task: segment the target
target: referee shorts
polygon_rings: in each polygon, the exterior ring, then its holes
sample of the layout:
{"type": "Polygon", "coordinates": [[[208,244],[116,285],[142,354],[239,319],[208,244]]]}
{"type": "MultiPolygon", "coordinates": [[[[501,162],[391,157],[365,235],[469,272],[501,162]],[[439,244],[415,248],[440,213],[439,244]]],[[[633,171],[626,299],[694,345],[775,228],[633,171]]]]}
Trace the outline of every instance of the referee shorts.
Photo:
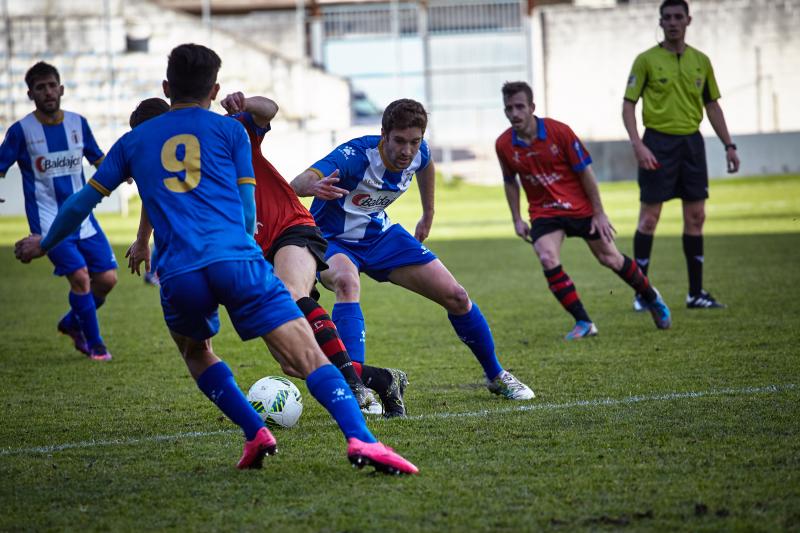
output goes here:
{"type": "Polygon", "coordinates": [[[647,128],[643,137],[643,142],[651,151],[660,165],[654,170],[638,169],[638,181],[640,189],[640,202],[645,203],[661,203],[674,198],[680,198],[686,201],[696,201],[708,198],[708,175],[704,141],[699,131],[689,135],[672,135],[647,128]]]}

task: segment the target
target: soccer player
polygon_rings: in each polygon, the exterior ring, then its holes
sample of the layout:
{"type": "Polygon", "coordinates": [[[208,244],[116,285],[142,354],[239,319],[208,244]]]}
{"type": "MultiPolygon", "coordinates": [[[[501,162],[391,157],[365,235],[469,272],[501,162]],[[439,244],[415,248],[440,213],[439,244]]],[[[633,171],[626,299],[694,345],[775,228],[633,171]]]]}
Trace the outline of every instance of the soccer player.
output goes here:
{"type": "MultiPolygon", "coordinates": [[[[145,271],[143,276],[145,284],[156,286],[160,285],[157,272],[157,252],[154,246],[148,248],[150,254],[136,262],[136,250],[134,247],[140,244],[137,239],[131,246],[126,253],[126,257],[128,257],[132,272],[139,273],[139,264],[143,261],[147,261],[145,271]]],[[[137,107],[132,113],[129,120],[129,124],[132,129],[144,121],[169,111],[170,107],[168,103],[160,98],[150,98],[141,101],[137,107]]],[[[139,234],[143,234],[147,233],[147,239],[152,232],[152,228],[147,217],[146,211],[142,206],[140,218],[139,234]]],[[[148,240],[143,242],[148,245],[148,240]]]]}
{"type": "MultiPolygon", "coordinates": [[[[648,271],[655,232],[664,202],[674,198],[681,198],[683,207],[683,249],[687,265],[689,288],[686,304],[689,309],[709,309],[726,307],[703,288],[705,201],[708,197],[708,175],[704,143],[699,127],[705,109],[712,126],[725,148],[728,173],[738,172],[740,162],[719,103],[720,93],[709,57],[685,43],[686,30],[691,21],[686,0],[664,0],[660,6],[660,24],[665,38],[662,42],[637,56],[632,67],[624,97],[622,115],[639,167],[640,209],[637,230],[634,236],[634,257],[644,273],[648,271]],[[640,96],[643,100],[644,137],[640,138],[634,109],[640,96]]],[[[638,297],[634,302],[634,309],[643,310],[642,302],[638,297]]]]}
{"type": "Polygon", "coordinates": [[[32,235],[16,243],[15,254],[24,262],[40,256],[63,239],[93,206],[129,176],[134,176],[152,227],[160,257],[161,301],[167,326],[198,387],[226,416],[243,429],[246,440],[238,468],[260,468],[265,455],[276,453],[277,442],[236,384],[230,369],[212,350],[211,338],[219,329],[218,304],[224,304],[241,339],[263,338],[286,374],[305,379],[311,394],[326,408],[338,424],[348,442],[347,457],[357,467],[368,463],[385,472],[417,473],[416,467],[376,440],[366,426],[358,405],[339,371],[329,363],[315,341],[310,327],[253,240],[255,221],[254,181],[248,136],[240,124],[207,110],[219,89],[216,79],[221,62],[216,53],[202,45],[184,44],[171,50],[163,90],[171,102],[171,111],[140,124],[115,143],[97,174],[61,208],[47,237],[32,235]]]}
{"type": "Polygon", "coordinates": [[[603,209],[595,176],[591,167],[591,158],[581,142],[568,126],[552,119],[535,117],[532,89],[526,82],[507,82],[502,88],[505,115],[512,125],[496,140],[496,150],[502,172],[506,194],[516,234],[531,243],[540,261],[551,292],[577,322],[565,338],[571,340],[597,335],[598,330],[586,311],[570,278],[561,266],[560,251],[565,237],[582,237],[601,264],[611,269],[635,290],[650,311],[658,328],[665,329],[671,326],[670,311],[658,293],[634,261],[619,252],[614,243],[614,229],[603,209]],[[520,214],[520,185],[518,176],[527,196],[530,227],[520,214]]]}
{"type": "MultiPolygon", "coordinates": [[[[84,186],[83,157],[95,166],[99,166],[104,156],[97,144],[86,119],[81,115],[61,109],[60,105],[64,90],[58,70],[50,64],[38,62],[29,69],[25,76],[29,97],[37,108],[9,128],[0,149],[0,178],[16,161],[22,174],[26,213],[31,233],[47,236],[51,229],[57,211],[75,192],[84,186]]],[[[70,287],[68,299],[70,309],[57,324],[58,331],[72,338],[75,349],[96,361],[110,361],[112,357],[101,335],[97,313],[117,281],[117,264],[113,252],[105,235],[93,214],[88,213],[78,227],[57,246],[48,249],[48,257],[54,266],[54,275],[66,277],[70,287]]]]}
{"type": "Polygon", "coordinates": [[[330,268],[320,273],[323,283],[335,291],[336,297],[332,318],[353,361],[363,364],[365,357],[365,325],[360,303],[360,271],[380,282],[388,281],[422,295],[444,307],[458,337],[471,349],[484,371],[491,392],[512,400],[528,400],[534,397],[533,391],[501,366],[497,358],[492,334],[481,311],[442,263],[422,242],[427,238],[433,221],[434,205],[434,167],[427,143],[423,138],[427,123],[427,113],[420,103],[406,98],[391,103],[383,113],[381,135],[360,137],[343,144],[295,178],[291,184],[299,196],[314,196],[311,212],[329,244],[325,259],[330,268]],[[391,222],[384,209],[408,189],[415,173],[419,183],[423,213],[413,236],[400,226],[391,222]]]}
{"type": "MultiPolygon", "coordinates": [[[[387,418],[406,416],[402,395],[408,382],[405,373],[398,370],[364,366],[359,375],[351,361],[328,314],[310,295],[315,292],[315,272],[327,268],[323,258],[327,245],[309,212],[299,201],[294,191],[274,167],[261,153],[261,144],[279,107],[273,100],[260,96],[246,97],[240,91],[225,97],[220,103],[234,118],[242,123],[249,135],[256,183],[256,230],[255,237],[267,260],[273,265],[275,274],[285,285],[310,324],[316,339],[325,354],[341,371],[363,411],[373,414],[381,414],[381,408],[363,382],[362,378],[378,392],[383,404],[383,415],[387,418]]],[[[146,257],[149,232],[143,230],[148,222],[143,211],[139,235],[130,252],[132,269],[138,272],[138,266],[146,257]]],[[[156,109],[145,100],[135,112],[136,120],[131,122],[132,128],[146,117],[150,108],[160,115],[164,110],[156,109]]]]}

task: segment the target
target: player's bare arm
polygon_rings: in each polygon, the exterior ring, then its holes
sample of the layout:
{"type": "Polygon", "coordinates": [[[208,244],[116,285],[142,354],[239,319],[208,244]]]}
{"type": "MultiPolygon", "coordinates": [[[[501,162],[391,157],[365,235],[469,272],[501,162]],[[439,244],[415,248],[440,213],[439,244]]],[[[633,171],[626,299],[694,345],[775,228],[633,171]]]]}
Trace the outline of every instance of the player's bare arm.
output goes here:
{"type": "Polygon", "coordinates": [[[659,165],[658,161],[647,146],[645,146],[639,134],[636,120],[635,109],[636,104],[624,99],[622,113],[623,123],[628,134],[638,165],[642,168],[649,170],[655,170],[659,165]]]}
{"type": "Polygon", "coordinates": [[[253,96],[247,97],[241,92],[236,92],[227,95],[220,103],[225,110],[230,114],[240,113],[245,111],[251,114],[256,125],[263,128],[267,127],[277,114],[279,108],[276,102],[264,96],[253,96]]]}
{"type": "Polygon", "coordinates": [[[598,233],[605,242],[613,242],[616,231],[604,211],[596,178],[590,164],[578,174],[581,184],[592,206],[593,210],[591,225],[591,233],[598,233]]]}
{"type": "Polygon", "coordinates": [[[422,208],[422,215],[416,226],[414,237],[422,243],[428,237],[432,226],[434,216],[435,180],[435,170],[433,160],[430,160],[427,166],[416,174],[418,183],[422,208]]]}
{"type": "Polygon", "coordinates": [[[127,250],[125,255],[128,259],[128,265],[131,272],[140,275],[140,266],[143,261],[145,264],[145,272],[149,272],[151,268],[151,254],[149,242],[153,229],[145,208],[142,206],[139,225],[136,239],[127,250]]]}
{"type": "Polygon", "coordinates": [[[734,173],[738,171],[740,164],[736,147],[733,143],[727,127],[723,111],[717,100],[706,104],[705,108],[709,120],[716,134],[725,146],[725,151],[728,173],[734,173]]]}
{"type": "Polygon", "coordinates": [[[527,242],[531,242],[529,235],[530,231],[530,227],[526,220],[522,219],[520,208],[520,185],[515,172],[508,168],[502,160],[500,162],[501,172],[504,179],[504,190],[506,198],[510,211],[516,235],[527,242]]]}
{"type": "Polygon", "coordinates": [[[305,171],[293,179],[290,183],[291,186],[299,197],[306,197],[311,196],[324,200],[336,200],[348,194],[348,190],[335,186],[339,181],[339,169],[334,170],[330,175],[323,177],[313,170],[310,169],[305,171]]]}

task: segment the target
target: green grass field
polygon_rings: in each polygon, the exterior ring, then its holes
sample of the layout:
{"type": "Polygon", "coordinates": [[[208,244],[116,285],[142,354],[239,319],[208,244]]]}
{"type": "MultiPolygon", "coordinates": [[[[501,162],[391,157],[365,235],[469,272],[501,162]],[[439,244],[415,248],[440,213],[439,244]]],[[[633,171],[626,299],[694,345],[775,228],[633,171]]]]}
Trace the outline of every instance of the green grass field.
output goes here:
{"type": "MultiPolygon", "coordinates": [[[[52,266],[44,259],[25,266],[13,260],[12,242],[28,232],[22,217],[0,218],[0,293],[2,413],[0,427],[0,530],[350,531],[447,531],[616,530],[755,531],[800,530],[800,176],[713,181],[707,226],[705,286],[730,307],[720,311],[689,311],[682,305],[686,289],[679,204],[669,203],[662,216],[650,274],[674,312],[674,329],[658,332],[648,316],[631,311],[632,292],[616,276],[596,263],[582,242],[572,239],[564,245],[563,260],[601,334],[596,338],[570,344],[562,340],[572,321],[550,294],[530,247],[514,236],[501,187],[443,186],[438,189],[436,219],[429,244],[479,304],[491,324],[502,363],[534,388],[538,398],[523,405],[501,400],[485,391],[479,365],[456,338],[441,308],[399,288],[365,279],[362,293],[367,325],[368,361],[407,370],[409,419],[368,422],[376,435],[421,467],[419,477],[386,477],[349,468],[341,434],[299,381],[306,408],[298,428],[276,432],[281,453],[267,461],[264,470],[241,472],[232,468],[241,449],[242,435],[199,393],[171,342],[161,316],[157,291],[121,270],[119,283],[100,314],[102,331],[115,359],[109,364],[86,361],[54,329],[66,307],[67,283],[50,275],[52,266]]],[[[223,312],[223,327],[214,344],[245,389],[262,376],[281,372],[260,341],[240,343],[223,312]]],[[[637,213],[637,191],[634,183],[614,183],[600,188],[623,251],[629,254],[637,213]]],[[[136,208],[130,217],[101,216],[120,260],[135,231],[136,208]]],[[[417,192],[412,190],[389,212],[411,229],[420,213],[417,192]]],[[[332,307],[332,294],[323,293],[323,304],[332,307]]]]}

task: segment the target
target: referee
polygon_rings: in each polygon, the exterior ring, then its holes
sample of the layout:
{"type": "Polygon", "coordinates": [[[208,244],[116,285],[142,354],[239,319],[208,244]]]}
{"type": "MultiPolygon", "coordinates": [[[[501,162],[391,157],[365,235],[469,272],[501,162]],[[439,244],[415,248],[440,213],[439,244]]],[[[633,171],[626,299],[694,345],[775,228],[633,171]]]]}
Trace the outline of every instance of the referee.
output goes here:
{"type": "MultiPolygon", "coordinates": [[[[664,201],[681,197],[683,208],[683,248],[687,264],[689,287],[686,304],[689,309],[725,308],[703,288],[703,226],[705,218],[705,201],[708,197],[708,176],[704,142],[699,130],[704,106],[711,125],[725,147],[728,173],[736,173],[739,167],[738,149],[732,141],[719,102],[720,94],[709,57],[685,43],[686,28],[692,22],[686,0],[664,0],[660,6],[660,25],[665,36],[662,42],[637,56],[633,64],[625,92],[622,116],[639,166],[640,210],[638,225],[634,238],[634,257],[644,273],[648,271],[654,236],[664,201]],[[639,98],[643,98],[643,122],[646,129],[641,139],[636,124],[635,107],[639,98]]],[[[637,298],[634,302],[634,310],[645,310],[646,306],[637,298]]]]}

